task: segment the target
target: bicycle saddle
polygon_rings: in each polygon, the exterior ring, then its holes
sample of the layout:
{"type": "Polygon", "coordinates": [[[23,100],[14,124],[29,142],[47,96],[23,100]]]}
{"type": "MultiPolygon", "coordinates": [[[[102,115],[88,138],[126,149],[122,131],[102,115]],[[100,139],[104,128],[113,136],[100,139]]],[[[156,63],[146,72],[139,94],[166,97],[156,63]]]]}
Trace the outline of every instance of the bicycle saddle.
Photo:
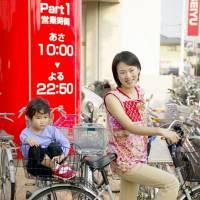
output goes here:
{"type": "Polygon", "coordinates": [[[115,153],[112,153],[108,154],[104,156],[98,157],[86,156],[83,158],[83,162],[91,168],[89,169],[101,169],[105,167],[111,163],[111,162],[117,158],[117,155],[115,153]]]}

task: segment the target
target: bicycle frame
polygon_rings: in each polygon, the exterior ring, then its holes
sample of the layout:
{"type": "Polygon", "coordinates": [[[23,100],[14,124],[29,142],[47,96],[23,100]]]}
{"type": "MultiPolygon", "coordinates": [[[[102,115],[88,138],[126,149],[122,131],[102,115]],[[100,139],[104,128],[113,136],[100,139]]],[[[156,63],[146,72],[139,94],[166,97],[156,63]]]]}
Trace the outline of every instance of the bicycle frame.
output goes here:
{"type": "MultiPolygon", "coordinates": [[[[0,159],[1,159],[0,163],[1,171],[0,169],[1,187],[1,198],[4,198],[1,200],[8,200],[6,199],[13,200],[14,200],[15,196],[15,169],[12,151],[13,149],[12,145],[11,147],[11,142],[13,138],[13,136],[12,135],[8,135],[4,130],[1,130],[0,133],[0,146],[1,150],[0,155],[1,156],[0,159]],[[7,191],[7,186],[10,187],[11,187],[9,191],[7,191]],[[7,180],[9,183],[9,185],[7,185],[7,180]]],[[[8,116],[12,116],[15,114],[13,113],[0,113],[0,118],[3,118],[9,121],[13,122],[13,120],[8,116]]]]}

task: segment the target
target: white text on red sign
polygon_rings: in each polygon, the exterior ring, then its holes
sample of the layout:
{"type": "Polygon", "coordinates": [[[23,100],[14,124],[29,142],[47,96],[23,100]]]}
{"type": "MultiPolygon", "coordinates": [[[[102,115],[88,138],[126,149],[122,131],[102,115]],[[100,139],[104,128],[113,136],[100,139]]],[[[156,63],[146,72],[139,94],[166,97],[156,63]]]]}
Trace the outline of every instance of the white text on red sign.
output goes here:
{"type": "Polygon", "coordinates": [[[70,3],[66,3],[64,7],[63,5],[57,6],[50,5],[47,3],[40,3],[40,12],[42,13],[55,14],[59,14],[63,15],[65,14],[70,15],[70,3]]]}
{"type": "Polygon", "coordinates": [[[191,36],[197,36],[199,31],[199,0],[189,0],[188,9],[188,35],[191,36]]]}

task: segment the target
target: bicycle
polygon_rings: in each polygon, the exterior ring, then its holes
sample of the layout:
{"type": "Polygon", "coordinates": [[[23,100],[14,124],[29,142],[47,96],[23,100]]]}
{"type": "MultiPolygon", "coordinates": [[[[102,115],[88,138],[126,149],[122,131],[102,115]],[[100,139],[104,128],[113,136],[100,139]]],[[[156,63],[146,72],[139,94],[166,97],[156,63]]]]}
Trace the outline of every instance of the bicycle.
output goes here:
{"type": "MultiPolygon", "coordinates": [[[[15,150],[16,150],[15,144],[14,144],[13,140],[14,136],[10,135],[4,130],[0,130],[0,159],[1,157],[0,166],[0,174],[1,186],[0,190],[1,194],[0,193],[1,200],[14,200],[15,196],[15,187],[16,183],[15,178],[15,173],[16,169],[14,164],[14,160],[13,158],[16,154],[15,150]]],[[[3,118],[12,122],[14,121],[10,118],[9,117],[14,115],[14,113],[0,113],[0,118],[3,118]]]]}
{"type": "MultiPolygon", "coordinates": [[[[73,132],[75,141],[79,142],[78,147],[82,150],[77,151],[80,158],[84,157],[85,158],[76,161],[81,163],[80,168],[77,168],[78,174],[76,178],[72,180],[69,180],[63,183],[61,180],[52,179],[50,180],[43,178],[43,182],[45,182],[42,187],[46,187],[55,188],[56,191],[62,189],[61,185],[66,184],[70,185],[70,191],[73,190],[71,194],[71,198],[76,199],[83,199],[85,194],[82,188],[88,189],[95,188],[99,191],[105,184],[106,188],[98,195],[101,196],[103,191],[108,190],[110,196],[112,193],[108,183],[108,179],[106,173],[107,169],[106,168],[112,160],[109,159],[111,155],[102,157],[98,156],[90,157],[85,155],[87,155],[95,151],[95,154],[100,153],[102,154],[102,150],[104,149],[106,144],[105,137],[105,132],[103,127],[99,125],[94,126],[94,124],[85,124],[81,125],[75,127],[73,132]],[[95,171],[99,171],[102,175],[103,179],[100,184],[91,182],[94,180],[94,176],[95,171]],[[103,142],[97,142],[96,145],[92,143],[93,147],[97,147],[91,149],[91,147],[89,152],[88,150],[91,145],[87,142],[94,138],[98,137],[103,142]],[[92,173],[92,180],[88,178],[88,167],[92,173]],[[94,167],[93,164],[94,163],[98,165],[94,167]],[[90,163],[92,158],[94,162],[90,163]],[[78,194],[80,189],[81,194],[76,195],[78,194]],[[51,183],[46,184],[49,180],[51,183]],[[81,145],[84,148],[80,148],[81,145]],[[74,186],[78,186],[75,189],[74,186]],[[102,164],[105,165],[106,166],[102,166],[102,164]]],[[[60,195],[53,191],[48,194],[45,193],[46,198],[57,199],[61,199],[60,195]]],[[[30,199],[34,198],[38,191],[27,194],[27,198],[30,199]]],[[[67,163],[74,163],[69,160],[69,156],[66,157],[67,163]]],[[[112,159],[116,159],[115,154],[112,159]]],[[[66,197],[67,194],[63,195],[66,197]]]]}
{"type": "MultiPolygon", "coordinates": [[[[156,163],[157,167],[161,168],[162,167],[165,171],[169,167],[170,169],[170,165],[175,167],[174,168],[174,173],[177,177],[179,179],[180,185],[179,195],[177,199],[180,200],[199,200],[200,198],[200,183],[199,185],[200,177],[199,169],[197,166],[199,165],[200,159],[198,153],[196,149],[194,149],[192,144],[194,141],[190,139],[189,135],[185,135],[184,131],[183,130],[183,122],[179,120],[175,120],[170,124],[169,129],[173,129],[175,131],[179,134],[180,138],[179,142],[176,144],[171,144],[167,143],[163,140],[162,140],[168,150],[171,157],[171,160],[167,165],[160,162],[159,161],[156,163]],[[198,168],[195,170],[196,166],[198,168]]],[[[143,188],[143,189],[140,194],[140,198],[138,199],[154,199],[156,193],[157,193],[158,189],[147,188],[143,188]]],[[[198,141],[195,143],[199,143],[198,141]]]]}
{"type": "MultiPolygon", "coordinates": [[[[87,165],[91,170],[92,171],[96,170],[100,171],[103,178],[103,181],[99,187],[96,187],[88,182],[87,181],[84,176],[77,177],[72,180],[69,180],[58,183],[53,183],[46,187],[40,189],[36,191],[32,194],[28,200],[41,200],[49,198],[49,199],[53,200],[57,199],[62,200],[62,199],[75,200],[92,200],[97,199],[102,200],[104,196],[102,196],[104,192],[108,192],[108,193],[110,200],[114,200],[114,197],[111,190],[106,172],[106,168],[112,161],[116,159],[116,155],[114,154],[109,154],[104,156],[98,157],[92,157],[88,156],[82,157],[80,161],[81,165],[81,166],[87,165]]],[[[80,166],[81,172],[80,174],[82,174],[82,167],[81,168],[80,166]]]]}
{"type": "MultiPolygon", "coordinates": [[[[39,200],[51,197],[51,200],[55,199],[59,199],[61,200],[65,198],[69,199],[103,200],[103,193],[107,192],[110,200],[114,200],[114,197],[110,187],[107,174],[106,169],[112,161],[116,159],[116,154],[109,154],[107,155],[98,157],[86,156],[80,159],[81,166],[87,165],[91,170],[93,174],[95,170],[99,170],[103,178],[103,180],[99,185],[88,182],[84,175],[82,175],[74,179],[57,183],[59,182],[53,182],[49,185],[43,188],[36,191],[32,194],[28,200],[39,200]]],[[[180,123],[180,121],[176,120],[171,123],[170,128],[174,127],[175,131],[180,134],[181,139],[178,144],[168,144],[169,148],[175,168],[176,172],[181,184],[180,189],[181,195],[177,198],[180,200],[196,200],[200,199],[200,184],[198,184],[193,187],[186,181],[200,181],[199,176],[196,180],[195,178],[190,176],[188,165],[189,162],[186,162],[182,156],[181,161],[184,161],[185,164],[177,162],[177,158],[179,151],[179,147],[182,147],[184,142],[187,138],[182,134],[184,134],[180,127],[175,127],[176,123],[180,123]]],[[[138,200],[142,198],[139,195],[138,200]]],[[[192,152],[188,152],[189,155],[192,152]]],[[[82,173],[82,167],[80,167],[82,173]]]]}

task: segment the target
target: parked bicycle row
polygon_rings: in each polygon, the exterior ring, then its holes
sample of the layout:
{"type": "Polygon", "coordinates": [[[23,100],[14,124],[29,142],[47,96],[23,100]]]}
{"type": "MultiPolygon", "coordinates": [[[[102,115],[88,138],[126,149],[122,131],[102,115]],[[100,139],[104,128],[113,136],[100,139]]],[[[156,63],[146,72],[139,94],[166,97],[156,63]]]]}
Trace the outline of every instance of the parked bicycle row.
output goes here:
{"type": "MultiPolygon", "coordinates": [[[[114,199],[109,183],[107,173],[107,167],[111,161],[116,159],[116,154],[110,154],[102,157],[101,155],[97,156],[86,156],[85,152],[82,153],[80,146],[71,143],[70,152],[67,157],[62,160],[62,163],[66,163],[59,170],[64,173],[71,176],[66,178],[61,178],[58,176],[53,176],[49,174],[44,175],[44,169],[36,167],[32,176],[35,178],[37,186],[40,188],[35,191],[31,192],[27,192],[27,198],[30,199],[51,199],[66,199],[66,195],[69,199],[103,199],[102,193],[109,191],[110,199],[114,199]],[[95,181],[95,171],[100,171],[102,177],[102,181],[95,181]],[[88,176],[87,166],[88,166],[92,175],[92,181],[88,176]],[[34,177],[34,176],[37,171],[40,172],[34,177]]],[[[174,121],[169,128],[175,129],[180,135],[180,139],[179,143],[175,144],[169,144],[168,147],[173,160],[173,164],[175,165],[176,172],[181,184],[180,191],[183,195],[178,199],[198,199],[200,192],[200,185],[198,185],[200,177],[197,161],[199,161],[198,144],[199,141],[196,141],[196,146],[190,144],[194,141],[188,139],[187,135],[184,134],[182,127],[182,123],[179,121],[174,121]],[[195,186],[191,188],[191,182],[195,182],[195,186]],[[182,150],[186,150],[183,153],[182,150]],[[192,157],[192,161],[190,157],[192,157]]],[[[145,199],[146,190],[143,187],[139,193],[138,199],[145,199]]],[[[11,197],[1,198],[4,199],[15,199],[11,194],[11,197]]],[[[10,177],[9,177],[6,184],[10,184],[10,177]]],[[[24,166],[27,173],[27,163],[23,162],[26,163],[24,166]]],[[[8,168],[11,173],[15,169],[8,168]]],[[[12,139],[11,137],[6,139],[12,139]]],[[[24,161],[28,161],[25,158],[24,161]]],[[[28,174],[30,179],[30,174],[26,173],[28,174]]],[[[6,185],[7,188],[10,185],[6,185]]],[[[11,192],[8,189],[7,192],[11,192]]]]}

